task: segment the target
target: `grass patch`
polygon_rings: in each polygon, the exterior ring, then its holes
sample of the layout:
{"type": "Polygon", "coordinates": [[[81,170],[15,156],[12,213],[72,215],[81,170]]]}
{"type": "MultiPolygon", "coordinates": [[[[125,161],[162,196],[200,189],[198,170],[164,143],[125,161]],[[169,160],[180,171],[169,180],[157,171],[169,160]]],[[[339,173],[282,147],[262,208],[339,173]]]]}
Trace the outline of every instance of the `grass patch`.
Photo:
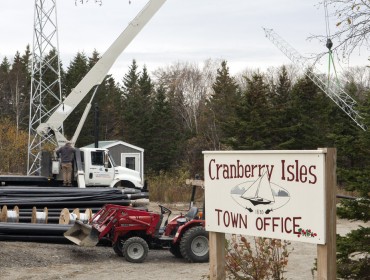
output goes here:
{"type": "MultiPolygon", "coordinates": [[[[151,201],[159,201],[165,203],[181,202],[185,202],[190,201],[192,190],[192,186],[186,184],[186,180],[191,178],[189,171],[184,169],[177,169],[177,170],[166,172],[161,172],[158,174],[151,174],[145,175],[148,181],[149,191],[149,197],[151,201]]],[[[204,194],[204,190],[198,187],[196,194],[196,200],[203,200],[204,194]]]]}

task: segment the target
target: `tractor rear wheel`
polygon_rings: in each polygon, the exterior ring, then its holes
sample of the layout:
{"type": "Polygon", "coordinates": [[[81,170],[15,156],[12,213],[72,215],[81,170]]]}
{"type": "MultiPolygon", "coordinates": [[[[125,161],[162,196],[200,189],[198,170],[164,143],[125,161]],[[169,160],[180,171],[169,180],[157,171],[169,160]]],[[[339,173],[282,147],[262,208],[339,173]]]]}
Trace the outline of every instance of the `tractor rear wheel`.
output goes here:
{"type": "Polygon", "coordinates": [[[199,262],[197,263],[206,262],[209,260],[209,251],[208,232],[201,226],[197,226],[187,230],[184,234],[180,242],[180,250],[183,257],[190,262],[199,262]]]}
{"type": "Polygon", "coordinates": [[[123,244],[122,251],[123,255],[127,261],[134,263],[140,263],[144,261],[147,256],[149,249],[147,242],[142,238],[140,237],[131,237],[126,240],[123,244]]]}

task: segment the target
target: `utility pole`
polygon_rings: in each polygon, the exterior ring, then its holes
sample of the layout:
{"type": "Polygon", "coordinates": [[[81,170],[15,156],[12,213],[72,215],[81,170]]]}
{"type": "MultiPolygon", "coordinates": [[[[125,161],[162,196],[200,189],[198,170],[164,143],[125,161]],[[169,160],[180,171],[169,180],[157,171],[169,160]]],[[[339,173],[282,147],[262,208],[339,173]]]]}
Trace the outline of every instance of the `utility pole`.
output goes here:
{"type": "MultiPolygon", "coordinates": [[[[55,148],[56,144],[53,135],[47,135],[39,136],[36,131],[37,127],[48,118],[58,105],[62,102],[60,65],[57,20],[57,15],[56,0],[35,0],[34,15],[33,46],[32,55],[33,53],[32,62],[30,104],[29,127],[28,154],[27,175],[40,175],[41,165],[41,156],[42,148],[48,145],[55,148]]],[[[64,128],[60,127],[61,133],[64,128]]]]}

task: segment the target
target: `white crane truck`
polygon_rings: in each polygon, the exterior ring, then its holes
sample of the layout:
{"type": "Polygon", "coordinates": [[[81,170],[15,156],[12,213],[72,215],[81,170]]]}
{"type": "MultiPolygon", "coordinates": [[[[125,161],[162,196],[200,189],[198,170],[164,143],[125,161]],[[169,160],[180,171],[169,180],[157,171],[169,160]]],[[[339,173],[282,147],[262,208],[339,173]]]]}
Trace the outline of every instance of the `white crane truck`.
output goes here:
{"type": "MultiPolygon", "coordinates": [[[[73,145],[75,144],[89,112],[93,98],[99,86],[103,81],[112,66],[122,52],[161,7],[166,0],[150,0],[107,50],[93,67],[51,115],[45,123],[41,123],[36,130],[39,135],[44,136],[53,134],[59,147],[63,146],[68,140],[60,131],[64,121],[79,104],[86,95],[93,89],[93,94],[91,99],[85,109],[74,135],[70,141],[73,145]]],[[[115,164],[107,149],[97,148],[81,148],[76,150],[74,173],[74,182],[79,188],[83,188],[91,186],[128,187],[139,189],[145,189],[144,179],[139,172],[115,164]]],[[[0,176],[0,185],[28,185],[32,184],[47,185],[60,182],[60,175],[59,177],[60,165],[58,160],[48,158],[46,152],[42,160],[42,166],[43,164],[48,168],[41,168],[41,170],[49,170],[52,176],[0,176]]]]}

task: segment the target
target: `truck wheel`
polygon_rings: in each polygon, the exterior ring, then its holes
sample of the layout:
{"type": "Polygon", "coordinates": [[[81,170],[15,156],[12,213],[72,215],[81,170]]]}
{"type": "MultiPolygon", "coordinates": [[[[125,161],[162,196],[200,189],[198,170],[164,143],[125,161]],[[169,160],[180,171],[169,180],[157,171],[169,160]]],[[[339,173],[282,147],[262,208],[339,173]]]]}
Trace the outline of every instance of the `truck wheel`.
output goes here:
{"type": "Polygon", "coordinates": [[[116,254],[121,257],[123,257],[124,256],[122,251],[123,247],[123,244],[125,240],[121,238],[117,239],[116,243],[113,244],[113,249],[116,254]]]}
{"type": "Polygon", "coordinates": [[[209,251],[208,232],[201,226],[197,226],[187,230],[184,234],[180,242],[180,250],[183,257],[190,262],[207,262],[209,259],[209,251]]]}
{"type": "Polygon", "coordinates": [[[180,248],[178,244],[171,244],[169,251],[177,258],[181,258],[183,257],[181,253],[180,248]]]}
{"type": "Polygon", "coordinates": [[[121,181],[117,182],[114,186],[114,188],[120,189],[131,188],[135,188],[135,186],[132,182],[128,181],[121,181]]]}
{"type": "Polygon", "coordinates": [[[140,237],[132,237],[128,239],[123,243],[122,251],[123,255],[127,261],[134,263],[140,263],[144,261],[147,256],[149,249],[147,242],[144,239],[140,237]]]}

